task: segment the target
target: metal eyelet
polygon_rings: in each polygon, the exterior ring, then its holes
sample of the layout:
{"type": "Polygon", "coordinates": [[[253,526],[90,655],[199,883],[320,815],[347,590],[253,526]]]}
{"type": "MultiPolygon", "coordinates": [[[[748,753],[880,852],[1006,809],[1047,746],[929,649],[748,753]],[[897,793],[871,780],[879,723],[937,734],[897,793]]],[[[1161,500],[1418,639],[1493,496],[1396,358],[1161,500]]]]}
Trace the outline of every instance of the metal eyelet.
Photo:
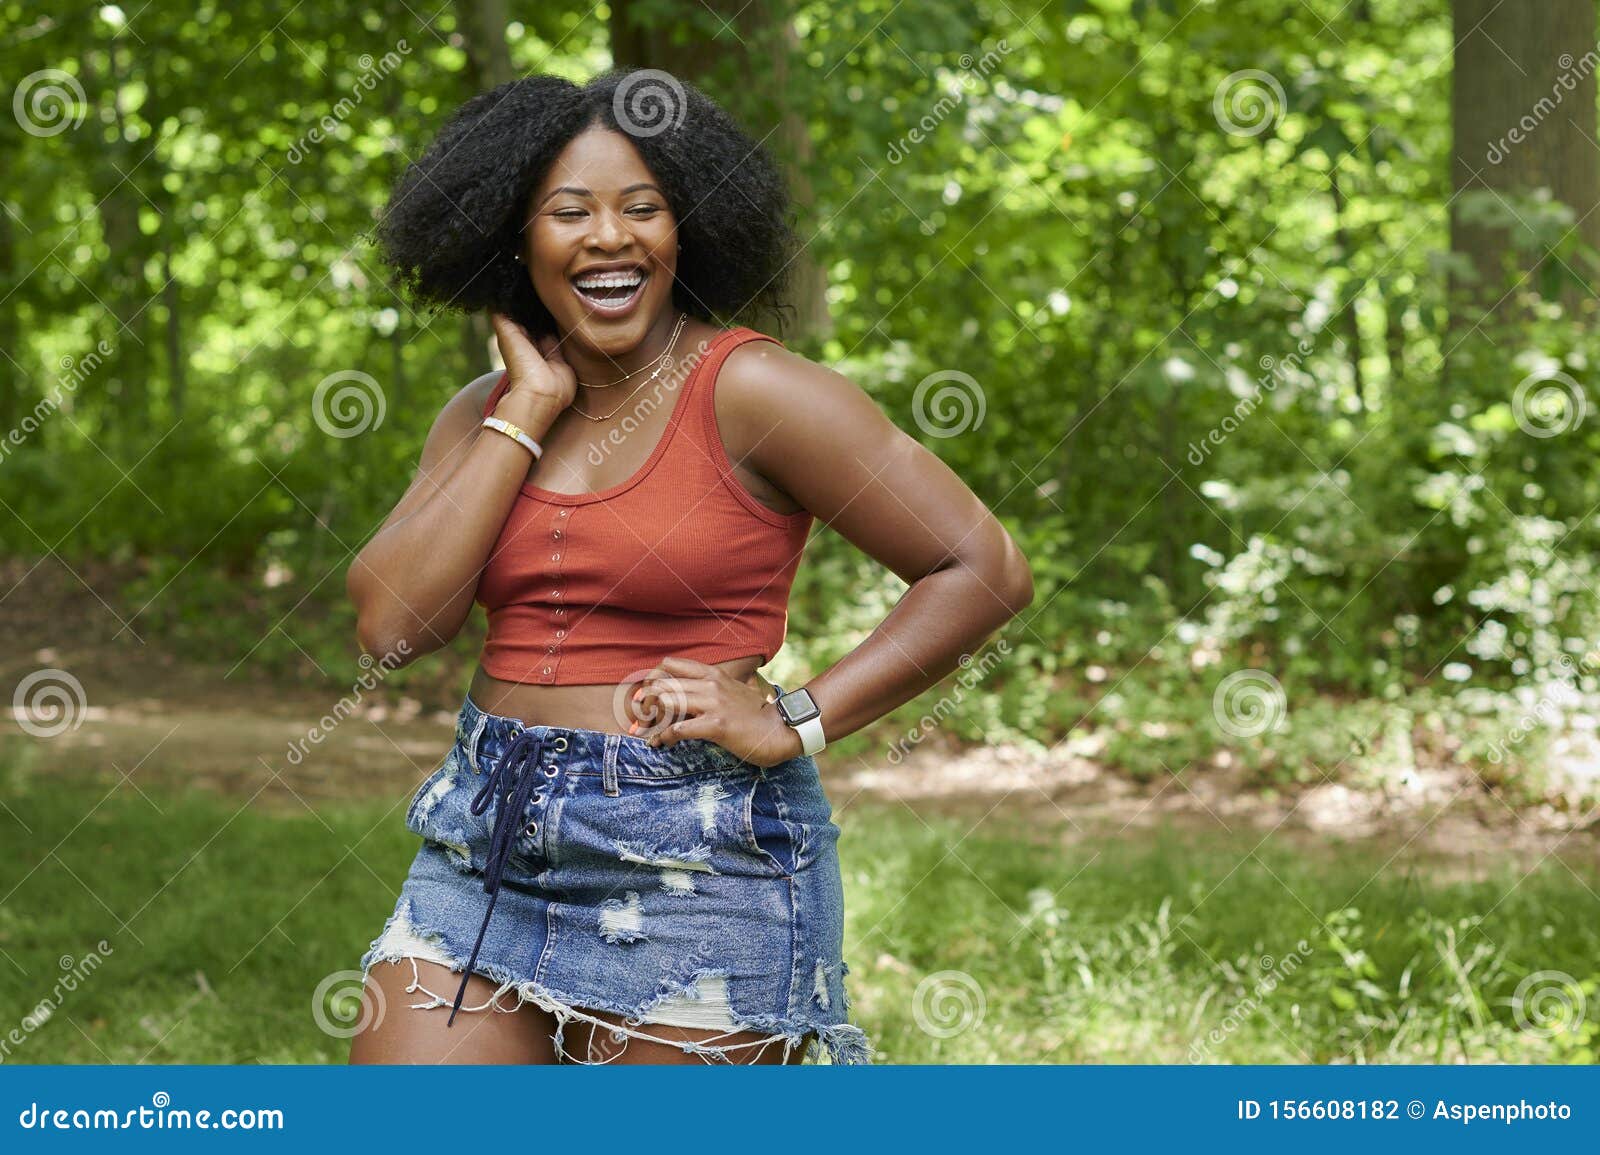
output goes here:
{"type": "Polygon", "coordinates": [[[558,751],[565,751],[568,747],[568,740],[564,735],[555,737],[553,744],[553,748],[558,751]]]}
{"type": "Polygon", "coordinates": [[[558,773],[558,768],[553,765],[547,765],[543,771],[544,776],[548,778],[555,778],[558,773]]]}

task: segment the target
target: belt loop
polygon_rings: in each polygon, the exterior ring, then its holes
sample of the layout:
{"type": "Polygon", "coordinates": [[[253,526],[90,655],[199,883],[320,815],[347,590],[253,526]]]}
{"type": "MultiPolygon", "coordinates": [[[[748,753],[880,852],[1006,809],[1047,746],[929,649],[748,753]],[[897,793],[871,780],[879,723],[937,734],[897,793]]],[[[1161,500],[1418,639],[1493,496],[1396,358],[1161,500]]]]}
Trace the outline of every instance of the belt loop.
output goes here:
{"type": "Polygon", "coordinates": [[[618,780],[617,765],[618,754],[622,738],[622,734],[607,734],[604,751],[602,780],[604,793],[611,797],[619,796],[621,792],[618,780]]]}
{"type": "Polygon", "coordinates": [[[490,716],[480,710],[477,722],[466,744],[469,765],[475,774],[483,773],[478,763],[478,753],[480,740],[490,716]]]}

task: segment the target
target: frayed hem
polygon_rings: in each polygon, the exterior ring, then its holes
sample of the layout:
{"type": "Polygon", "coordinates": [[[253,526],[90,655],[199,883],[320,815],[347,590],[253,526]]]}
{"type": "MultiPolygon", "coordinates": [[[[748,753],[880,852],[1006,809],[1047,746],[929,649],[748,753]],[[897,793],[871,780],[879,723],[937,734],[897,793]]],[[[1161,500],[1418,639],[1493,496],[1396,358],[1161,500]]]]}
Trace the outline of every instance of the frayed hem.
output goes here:
{"type": "MultiPolygon", "coordinates": [[[[619,1058],[632,1038],[677,1048],[708,1063],[737,1063],[744,1052],[754,1049],[757,1057],[770,1045],[783,1040],[785,1063],[796,1046],[804,1047],[802,1062],[817,1062],[825,1052],[831,1065],[871,1065],[873,1049],[863,1029],[850,1024],[798,1024],[788,1020],[766,1017],[742,1021],[704,1042],[664,1037],[645,1030],[651,1007],[663,999],[658,997],[642,1010],[596,1000],[584,1000],[590,1007],[578,1006],[576,1001],[533,981],[518,981],[494,966],[478,966],[474,972],[500,985],[480,1006],[461,1006],[463,1012],[497,1011],[511,1014],[528,1002],[556,1017],[557,1026],[552,1038],[558,1060],[583,1065],[605,1065],[619,1058]],[[603,1058],[579,1057],[567,1050],[564,1035],[569,1021],[593,1026],[587,1050],[608,1052],[603,1058]],[[765,1038],[718,1045],[715,1040],[753,1031],[770,1031],[765,1038]],[[596,1010],[623,1016],[622,1024],[597,1016],[596,1010]],[[501,1002],[509,993],[517,997],[509,1006],[501,1002]],[[607,1042],[599,1042],[603,1031],[607,1042]]],[[[453,1001],[423,986],[416,963],[420,960],[448,967],[457,975],[465,970],[464,963],[450,959],[442,949],[380,951],[376,946],[361,962],[364,979],[376,963],[410,961],[413,973],[406,993],[424,993],[428,1000],[410,1004],[412,1009],[424,1010],[450,1006],[453,1001]]]]}

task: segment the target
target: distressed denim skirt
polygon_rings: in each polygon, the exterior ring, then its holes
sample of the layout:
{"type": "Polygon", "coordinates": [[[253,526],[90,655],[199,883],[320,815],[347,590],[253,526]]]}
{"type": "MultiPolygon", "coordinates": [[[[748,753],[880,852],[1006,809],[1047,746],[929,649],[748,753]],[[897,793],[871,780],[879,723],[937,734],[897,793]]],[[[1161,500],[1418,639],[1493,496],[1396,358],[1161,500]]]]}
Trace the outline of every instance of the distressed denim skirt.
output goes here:
{"type": "Polygon", "coordinates": [[[691,739],[653,749],[642,738],[579,728],[535,725],[481,711],[468,696],[458,715],[455,744],[408,805],[406,825],[423,839],[390,919],[361,962],[364,973],[378,962],[412,962],[415,1009],[450,1008],[450,1015],[513,1010],[529,1002],[555,1015],[557,1055],[574,1062],[608,1061],[566,1051],[563,1032],[569,1021],[596,1024],[608,1058],[617,1058],[631,1036],[667,1043],[709,1061],[748,1062],[752,1049],[776,1045],[837,1064],[870,1063],[871,1049],[864,1032],[849,1023],[843,954],[843,897],[832,810],[810,755],[761,769],[711,741],[691,739]],[[446,966],[463,977],[456,991],[430,991],[415,973],[418,959],[446,966]],[[485,1003],[462,1005],[468,972],[486,977],[500,987],[485,1003]],[[651,1033],[652,1023],[713,1030],[698,1043],[651,1033]]]}

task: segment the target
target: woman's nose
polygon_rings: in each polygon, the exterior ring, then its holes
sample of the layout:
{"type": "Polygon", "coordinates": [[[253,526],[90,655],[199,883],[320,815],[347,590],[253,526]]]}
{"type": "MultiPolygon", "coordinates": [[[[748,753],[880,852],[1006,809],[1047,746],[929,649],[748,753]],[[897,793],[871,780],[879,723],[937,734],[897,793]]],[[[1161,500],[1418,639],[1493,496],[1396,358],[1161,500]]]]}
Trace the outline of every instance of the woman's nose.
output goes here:
{"type": "Polygon", "coordinates": [[[594,216],[595,223],[590,236],[590,243],[600,248],[611,249],[619,247],[627,242],[629,234],[623,223],[612,212],[602,211],[594,216]]]}

